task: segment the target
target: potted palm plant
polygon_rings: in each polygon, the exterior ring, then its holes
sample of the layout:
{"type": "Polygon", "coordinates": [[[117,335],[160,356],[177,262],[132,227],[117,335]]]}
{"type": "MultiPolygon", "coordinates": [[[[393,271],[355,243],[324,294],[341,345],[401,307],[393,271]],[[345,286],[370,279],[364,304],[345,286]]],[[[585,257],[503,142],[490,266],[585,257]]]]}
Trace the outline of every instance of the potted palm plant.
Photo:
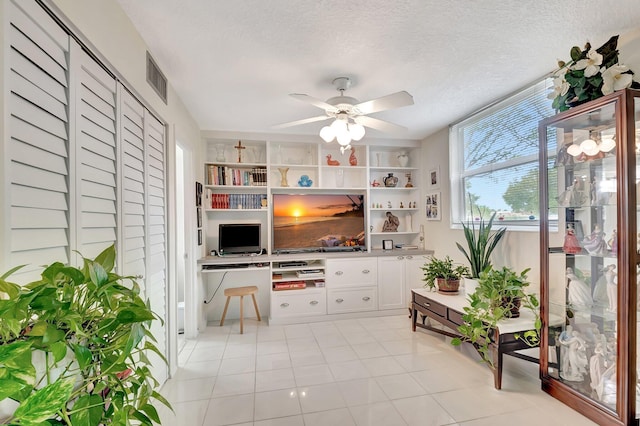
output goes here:
{"type": "Polygon", "coordinates": [[[438,291],[448,294],[456,294],[459,290],[460,280],[464,277],[469,275],[469,271],[468,267],[461,265],[454,265],[452,260],[448,255],[443,259],[438,259],[433,255],[428,262],[420,268],[424,271],[424,276],[425,286],[433,289],[437,286],[438,291]]]}
{"type": "Polygon", "coordinates": [[[45,268],[40,279],[22,286],[9,281],[11,274],[21,267],[15,268],[0,277],[0,396],[0,404],[4,407],[10,406],[8,418],[0,419],[5,424],[18,425],[150,425],[160,422],[155,402],[170,405],[155,389],[158,385],[150,370],[150,361],[147,354],[151,351],[164,358],[154,344],[155,340],[149,328],[152,321],[160,320],[140,296],[138,283],[131,277],[123,277],[112,272],[116,256],[114,246],[110,246],[94,259],[84,259],[82,269],[55,262],[45,268]]]}
{"type": "MultiPolygon", "coordinates": [[[[478,210],[479,221],[470,220],[466,223],[462,223],[466,244],[466,248],[459,243],[456,243],[457,247],[465,256],[469,263],[471,270],[470,278],[465,279],[465,290],[467,294],[471,294],[475,289],[480,273],[491,267],[490,256],[498,244],[503,238],[506,231],[504,227],[499,229],[494,232],[492,230],[496,212],[492,214],[488,222],[485,222],[479,207],[478,210]],[[477,223],[477,233],[476,230],[476,221],[477,223]]],[[[471,205],[471,211],[473,216],[473,205],[471,205]]]]}
{"type": "Polygon", "coordinates": [[[493,362],[489,348],[493,332],[501,319],[518,317],[521,306],[532,311],[536,315],[535,330],[516,336],[532,346],[537,346],[539,342],[539,331],[541,327],[541,322],[538,312],[539,302],[535,294],[526,293],[525,289],[529,284],[527,277],[529,267],[518,274],[507,266],[500,269],[488,268],[481,272],[475,292],[468,296],[469,306],[464,307],[463,324],[457,327],[461,337],[452,339],[452,345],[459,345],[463,342],[470,342],[475,346],[484,361],[493,366],[493,362]]]}

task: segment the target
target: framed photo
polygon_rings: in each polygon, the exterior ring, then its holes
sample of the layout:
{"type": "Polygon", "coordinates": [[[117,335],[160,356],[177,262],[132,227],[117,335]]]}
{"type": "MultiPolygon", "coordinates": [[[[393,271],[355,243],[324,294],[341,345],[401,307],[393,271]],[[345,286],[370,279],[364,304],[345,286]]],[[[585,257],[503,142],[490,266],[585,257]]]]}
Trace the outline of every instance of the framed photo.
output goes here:
{"type": "Polygon", "coordinates": [[[201,207],[197,207],[197,228],[201,228],[202,226],[202,209],[201,207]]]}
{"type": "Polygon", "coordinates": [[[202,205],[202,198],[203,186],[201,183],[197,182],[196,183],[195,188],[196,202],[196,206],[199,207],[202,205]]]}
{"type": "Polygon", "coordinates": [[[393,248],[393,240],[383,240],[382,242],[382,246],[383,250],[392,250],[393,248]]]}
{"type": "Polygon", "coordinates": [[[441,203],[440,192],[426,193],[426,220],[439,221],[441,220],[441,203]]]}
{"type": "Polygon", "coordinates": [[[202,231],[203,230],[199,229],[197,231],[198,242],[198,246],[201,246],[202,244],[202,231]]]}
{"type": "Polygon", "coordinates": [[[430,189],[439,189],[440,187],[440,173],[439,166],[437,166],[429,170],[428,175],[428,181],[429,185],[428,185],[430,189]]]}

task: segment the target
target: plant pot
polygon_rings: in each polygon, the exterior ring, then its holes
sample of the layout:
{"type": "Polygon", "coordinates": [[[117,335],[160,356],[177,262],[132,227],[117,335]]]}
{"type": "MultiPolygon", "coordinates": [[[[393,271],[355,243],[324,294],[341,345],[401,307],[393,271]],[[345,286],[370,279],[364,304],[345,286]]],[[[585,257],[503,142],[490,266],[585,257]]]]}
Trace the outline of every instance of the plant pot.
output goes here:
{"type": "Polygon", "coordinates": [[[510,307],[510,318],[518,318],[520,315],[521,298],[520,297],[517,297],[513,298],[503,298],[502,303],[502,307],[506,307],[504,308],[510,307]]]}
{"type": "Polygon", "coordinates": [[[448,280],[441,278],[437,278],[438,291],[445,294],[456,294],[459,292],[460,280],[448,280]]]}

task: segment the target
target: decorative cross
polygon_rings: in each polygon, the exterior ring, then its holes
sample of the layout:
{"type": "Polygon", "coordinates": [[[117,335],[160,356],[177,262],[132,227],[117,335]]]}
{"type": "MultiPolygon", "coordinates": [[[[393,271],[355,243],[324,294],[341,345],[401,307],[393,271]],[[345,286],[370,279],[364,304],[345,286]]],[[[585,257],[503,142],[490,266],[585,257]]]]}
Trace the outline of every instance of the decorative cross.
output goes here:
{"type": "Polygon", "coordinates": [[[239,139],[238,145],[234,147],[234,148],[238,150],[238,163],[241,163],[242,161],[241,156],[242,150],[246,149],[247,148],[241,145],[241,141],[239,139]]]}

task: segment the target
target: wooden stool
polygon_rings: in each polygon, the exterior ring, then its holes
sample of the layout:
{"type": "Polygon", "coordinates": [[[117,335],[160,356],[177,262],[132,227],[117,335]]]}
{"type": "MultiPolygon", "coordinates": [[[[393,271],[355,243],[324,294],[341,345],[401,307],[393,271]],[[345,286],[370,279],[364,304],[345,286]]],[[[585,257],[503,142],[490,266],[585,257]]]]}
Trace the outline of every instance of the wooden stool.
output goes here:
{"type": "Polygon", "coordinates": [[[255,309],[258,321],[261,321],[261,319],[256,299],[255,294],[258,290],[258,286],[246,286],[244,287],[228,288],[224,290],[224,295],[227,297],[222,317],[220,322],[220,326],[223,326],[230,300],[232,296],[240,296],[240,333],[243,334],[243,300],[244,296],[251,295],[255,309]]]}

